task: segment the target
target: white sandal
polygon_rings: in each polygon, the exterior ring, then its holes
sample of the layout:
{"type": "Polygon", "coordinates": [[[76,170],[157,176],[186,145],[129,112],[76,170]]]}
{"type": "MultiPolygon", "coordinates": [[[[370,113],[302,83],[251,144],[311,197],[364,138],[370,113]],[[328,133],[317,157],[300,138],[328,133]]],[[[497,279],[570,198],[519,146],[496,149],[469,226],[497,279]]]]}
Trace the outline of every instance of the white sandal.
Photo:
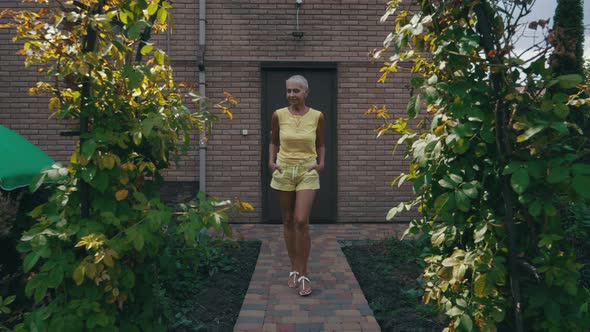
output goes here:
{"type": "Polygon", "coordinates": [[[298,286],[298,281],[297,276],[298,278],[299,274],[297,271],[291,271],[289,274],[289,280],[290,282],[292,276],[293,278],[293,285],[292,285],[288,283],[288,286],[291,288],[297,288],[298,286]]]}
{"type": "Polygon", "coordinates": [[[298,292],[300,296],[306,296],[312,293],[312,289],[311,288],[307,291],[305,291],[305,282],[310,282],[309,278],[306,277],[306,276],[302,276],[298,278],[299,287],[299,291],[298,292]]]}

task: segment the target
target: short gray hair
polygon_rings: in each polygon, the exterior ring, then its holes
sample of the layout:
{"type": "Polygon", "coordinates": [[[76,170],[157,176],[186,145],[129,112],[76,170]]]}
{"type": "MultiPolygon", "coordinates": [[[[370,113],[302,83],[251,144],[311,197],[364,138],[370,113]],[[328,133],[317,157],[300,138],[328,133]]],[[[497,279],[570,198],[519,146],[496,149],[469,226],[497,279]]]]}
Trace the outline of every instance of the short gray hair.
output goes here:
{"type": "Polygon", "coordinates": [[[290,82],[297,83],[301,84],[308,92],[309,88],[308,81],[301,75],[294,75],[287,79],[286,82],[290,82]]]}

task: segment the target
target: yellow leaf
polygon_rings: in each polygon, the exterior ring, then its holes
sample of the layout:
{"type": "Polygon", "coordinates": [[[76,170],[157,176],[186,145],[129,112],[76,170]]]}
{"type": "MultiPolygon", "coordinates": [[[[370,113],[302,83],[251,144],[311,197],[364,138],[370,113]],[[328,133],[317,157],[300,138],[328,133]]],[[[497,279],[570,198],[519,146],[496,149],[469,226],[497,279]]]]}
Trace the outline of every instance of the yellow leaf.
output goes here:
{"type": "Polygon", "coordinates": [[[117,288],[113,288],[112,292],[113,296],[117,297],[119,294],[119,289],[117,288]]]}
{"type": "Polygon", "coordinates": [[[123,185],[126,185],[129,181],[130,180],[126,177],[124,177],[120,179],[120,183],[123,185]]]}
{"type": "Polygon", "coordinates": [[[121,189],[115,193],[115,196],[117,201],[121,201],[128,197],[128,190],[126,189],[121,189]]]}
{"type": "Polygon", "coordinates": [[[84,264],[80,264],[74,271],[73,274],[73,278],[76,283],[76,285],[80,286],[83,283],[84,279],[84,275],[85,271],[84,264]]]}
{"type": "Polygon", "coordinates": [[[70,163],[72,164],[76,164],[77,162],[77,152],[74,152],[71,157],[70,159],[70,163]]]}
{"type": "Polygon", "coordinates": [[[95,254],[95,256],[94,263],[98,263],[104,259],[105,255],[104,251],[100,251],[95,254]]]}
{"type": "Polygon", "coordinates": [[[89,243],[87,241],[85,238],[81,238],[83,239],[79,241],[75,246],[75,247],[79,247],[84,246],[89,243]]]}
{"type": "Polygon", "coordinates": [[[59,109],[61,105],[60,101],[57,97],[53,97],[52,99],[51,97],[48,108],[51,110],[59,109]]]}
{"type": "Polygon", "coordinates": [[[222,111],[223,114],[227,114],[230,120],[233,120],[233,113],[227,108],[223,108],[222,111]]]}
{"type": "Polygon", "coordinates": [[[85,271],[85,275],[89,277],[90,279],[94,279],[96,275],[96,266],[93,264],[88,264],[86,267],[85,271]]]}
{"type": "Polygon", "coordinates": [[[107,248],[107,254],[115,258],[116,259],[120,258],[119,257],[118,253],[114,250],[109,248],[108,250],[107,248]]]}
{"type": "Polygon", "coordinates": [[[250,210],[253,211],[254,209],[252,205],[246,202],[241,202],[240,200],[240,205],[242,209],[246,210],[250,210]]]}
{"type": "Polygon", "coordinates": [[[107,253],[104,257],[104,264],[110,267],[114,267],[114,262],[111,256],[107,253]]]}

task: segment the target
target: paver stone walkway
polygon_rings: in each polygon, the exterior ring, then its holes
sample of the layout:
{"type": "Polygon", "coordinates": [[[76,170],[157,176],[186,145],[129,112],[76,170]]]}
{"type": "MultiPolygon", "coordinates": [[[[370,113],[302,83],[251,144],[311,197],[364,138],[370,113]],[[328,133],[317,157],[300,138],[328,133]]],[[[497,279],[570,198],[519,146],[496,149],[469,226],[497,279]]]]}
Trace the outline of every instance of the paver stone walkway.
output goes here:
{"type": "Polygon", "coordinates": [[[386,224],[314,224],[310,226],[312,245],[309,266],[309,275],[314,292],[308,297],[300,297],[296,290],[288,287],[287,282],[290,266],[282,233],[282,225],[260,224],[236,224],[232,225],[238,238],[262,240],[262,244],[256,267],[254,272],[237,321],[233,331],[297,331],[380,331],[380,328],[341,249],[338,240],[352,240],[379,239],[384,237],[400,235],[406,224],[386,224]]]}

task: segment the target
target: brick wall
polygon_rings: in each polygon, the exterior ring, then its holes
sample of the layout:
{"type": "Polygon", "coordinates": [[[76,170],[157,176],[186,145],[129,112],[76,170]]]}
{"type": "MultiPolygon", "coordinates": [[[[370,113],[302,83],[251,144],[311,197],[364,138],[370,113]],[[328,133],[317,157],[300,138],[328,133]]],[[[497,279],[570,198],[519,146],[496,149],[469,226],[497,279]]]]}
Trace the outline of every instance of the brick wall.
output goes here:
{"type": "MultiPolygon", "coordinates": [[[[377,84],[379,64],[371,64],[367,56],[368,51],[380,46],[390,26],[378,24],[386,6],[386,0],[342,0],[304,1],[299,14],[299,25],[305,36],[299,41],[290,34],[295,30],[295,0],[208,0],[205,61],[207,81],[207,95],[214,100],[222,99],[224,90],[231,92],[239,101],[233,122],[224,118],[215,128],[208,147],[207,166],[207,181],[209,194],[227,198],[237,196],[253,204],[257,210],[234,220],[246,222],[259,222],[262,215],[261,173],[263,149],[268,149],[262,143],[261,88],[260,62],[337,62],[337,166],[338,182],[337,217],[339,222],[382,222],[389,208],[411,196],[407,186],[390,188],[391,181],[408,167],[399,153],[393,157],[392,152],[397,136],[376,139],[373,130],[379,123],[376,119],[362,115],[372,104],[388,106],[403,114],[409,93],[406,87],[410,74],[406,72],[393,76],[387,84],[377,84]],[[248,129],[249,136],[241,136],[241,129],[248,129]]],[[[27,90],[35,81],[33,73],[23,76],[22,59],[14,54],[18,48],[10,42],[10,31],[0,29],[0,122],[25,135],[56,159],[66,161],[73,145],[71,140],[56,135],[65,125],[47,121],[46,99],[28,97],[27,90]]],[[[154,36],[152,40],[171,55],[177,79],[196,86],[198,74],[198,0],[175,0],[173,11],[175,25],[172,32],[154,36]]],[[[195,144],[165,176],[169,181],[198,181],[198,154],[195,134],[195,144]]],[[[22,5],[19,0],[3,0],[0,9],[22,5]]],[[[411,215],[402,215],[397,221],[406,222],[411,215]]]]}

